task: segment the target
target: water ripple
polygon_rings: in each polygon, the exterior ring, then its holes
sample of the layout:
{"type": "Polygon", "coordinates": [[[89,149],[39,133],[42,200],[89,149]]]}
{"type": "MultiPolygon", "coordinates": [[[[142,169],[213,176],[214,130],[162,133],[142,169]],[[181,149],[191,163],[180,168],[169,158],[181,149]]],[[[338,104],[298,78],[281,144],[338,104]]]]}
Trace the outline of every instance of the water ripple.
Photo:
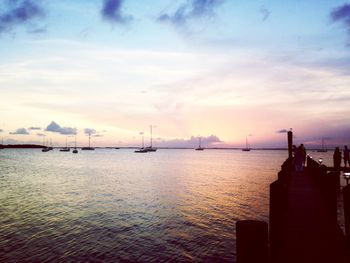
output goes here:
{"type": "Polygon", "coordinates": [[[136,155],[127,150],[97,150],[92,153],[82,152],[74,156],[55,151],[46,154],[38,150],[3,150],[0,154],[0,262],[179,262],[235,262],[235,222],[239,219],[257,218],[268,219],[268,186],[276,177],[276,172],[285,157],[282,152],[263,152],[253,151],[248,154],[237,151],[206,151],[199,153],[194,151],[178,150],[159,151],[145,156],[136,155]],[[273,160],[270,168],[266,170],[266,164],[273,160]]]}

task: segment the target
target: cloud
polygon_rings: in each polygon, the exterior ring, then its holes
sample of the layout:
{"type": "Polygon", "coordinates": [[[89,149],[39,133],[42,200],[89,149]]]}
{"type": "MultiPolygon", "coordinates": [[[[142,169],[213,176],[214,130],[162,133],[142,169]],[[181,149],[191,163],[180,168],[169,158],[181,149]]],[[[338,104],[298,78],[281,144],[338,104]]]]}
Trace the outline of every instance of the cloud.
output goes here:
{"type": "Polygon", "coordinates": [[[260,9],[260,12],[262,16],[262,21],[266,21],[269,17],[271,13],[266,7],[262,6],[260,9]]]}
{"type": "Polygon", "coordinates": [[[160,15],[157,20],[160,22],[169,22],[175,25],[184,25],[190,19],[198,18],[203,17],[210,17],[215,15],[214,9],[225,1],[223,0],[193,0],[186,3],[182,5],[171,15],[165,13],[160,15]]]}
{"type": "Polygon", "coordinates": [[[96,130],[91,128],[85,128],[84,131],[85,134],[89,135],[96,134],[96,130]]]}
{"type": "Polygon", "coordinates": [[[104,137],[104,135],[100,134],[96,134],[91,137],[104,137]]]}
{"type": "Polygon", "coordinates": [[[45,15],[44,11],[37,1],[27,0],[17,0],[15,1],[7,1],[6,7],[8,7],[6,11],[0,14],[0,33],[12,31],[14,27],[22,25],[27,25],[35,20],[44,16],[45,15]]]}
{"type": "Polygon", "coordinates": [[[58,124],[56,122],[52,121],[47,127],[45,130],[46,131],[58,133],[64,135],[76,135],[77,133],[77,132],[76,128],[66,127],[62,127],[58,124]]]}
{"type": "Polygon", "coordinates": [[[47,32],[47,28],[45,27],[37,27],[39,28],[30,29],[28,32],[32,34],[42,34],[47,32]]]}
{"type": "Polygon", "coordinates": [[[0,133],[3,132],[5,131],[2,129],[0,129],[0,133]]]}
{"type": "Polygon", "coordinates": [[[102,7],[101,13],[103,18],[108,21],[114,23],[125,24],[133,20],[133,16],[123,14],[121,7],[122,7],[123,0],[104,0],[103,9],[102,7]]]}
{"type": "Polygon", "coordinates": [[[286,133],[289,131],[286,129],[283,129],[276,131],[276,133],[286,133]]]}
{"type": "Polygon", "coordinates": [[[41,130],[41,127],[29,127],[28,130],[41,130]]]}
{"type": "Polygon", "coordinates": [[[15,135],[29,135],[29,131],[28,133],[27,129],[23,128],[20,128],[18,129],[16,131],[8,133],[10,134],[15,135]]]}
{"type": "Polygon", "coordinates": [[[338,7],[332,10],[331,15],[330,13],[331,21],[334,22],[342,22],[350,35],[350,4],[345,4],[343,5],[338,7]]]}
{"type": "Polygon", "coordinates": [[[201,146],[204,147],[211,147],[223,143],[218,137],[214,135],[209,135],[211,136],[204,137],[192,136],[188,139],[179,139],[167,140],[163,140],[159,138],[157,140],[157,146],[163,147],[167,147],[192,148],[197,147],[199,143],[199,138],[201,138],[201,146]]]}

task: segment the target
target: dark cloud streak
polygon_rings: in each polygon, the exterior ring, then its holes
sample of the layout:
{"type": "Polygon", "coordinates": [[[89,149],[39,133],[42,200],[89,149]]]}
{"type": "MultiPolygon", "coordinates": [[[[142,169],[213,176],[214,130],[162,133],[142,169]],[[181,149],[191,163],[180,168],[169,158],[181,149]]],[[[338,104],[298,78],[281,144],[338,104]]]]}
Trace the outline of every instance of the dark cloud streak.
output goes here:
{"type": "Polygon", "coordinates": [[[45,16],[45,12],[38,2],[40,1],[24,0],[19,0],[17,1],[7,1],[6,8],[5,12],[0,13],[0,33],[12,31],[16,26],[26,25],[31,22],[37,19],[45,16]]]}
{"type": "Polygon", "coordinates": [[[263,22],[267,20],[270,16],[271,12],[265,7],[263,7],[265,6],[261,7],[260,12],[262,16],[262,20],[263,22]]]}
{"type": "Polygon", "coordinates": [[[102,17],[106,20],[113,23],[123,24],[127,24],[129,22],[133,20],[132,16],[123,14],[122,9],[123,0],[104,0],[103,9],[102,7],[101,13],[102,17]]]}
{"type": "Polygon", "coordinates": [[[334,22],[342,22],[343,24],[346,28],[348,32],[349,35],[350,33],[350,4],[345,4],[343,5],[338,7],[332,10],[331,15],[330,13],[331,21],[334,22]]]}
{"type": "Polygon", "coordinates": [[[276,133],[286,133],[289,131],[286,129],[283,129],[276,131],[276,133]]]}
{"type": "Polygon", "coordinates": [[[223,0],[192,0],[187,3],[182,5],[171,15],[166,13],[162,14],[158,17],[157,21],[162,22],[169,22],[172,24],[180,26],[186,24],[189,19],[204,17],[210,17],[215,15],[214,9],[220,5],[225,1],[223,0]]]}

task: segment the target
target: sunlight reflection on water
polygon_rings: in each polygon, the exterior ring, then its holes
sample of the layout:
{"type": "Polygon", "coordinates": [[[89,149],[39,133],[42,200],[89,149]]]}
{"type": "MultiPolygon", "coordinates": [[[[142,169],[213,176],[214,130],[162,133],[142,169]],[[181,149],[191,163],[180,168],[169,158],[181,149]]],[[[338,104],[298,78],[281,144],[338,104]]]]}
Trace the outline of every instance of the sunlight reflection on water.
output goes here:
{"type": "MultiPolygon", "coordinates": [[[[130,150],[115,150],[99,149],[93,152],[80,152],[76,155],[56,151],[43,153],[39,150],[6,150],[0,151],[0,224],[0,261],[17,262],[22,260],[46,262],[59,261],[90,261],[113,262],[126,260],[146,262],[155,261],[208,261],[219,260],[223,262],[235,260],[235,222],[239,219],[249,219],[268,220],[269,184],[277,178],[277,173],[287,154],[283,151],[254,151],[248,152],[221,150],[207,150],[200,152],[189,150],[159,150],[155,153],[135,154],[130,150]]],[[[326,163],[328,155],[323,158],[326,163]]]]}

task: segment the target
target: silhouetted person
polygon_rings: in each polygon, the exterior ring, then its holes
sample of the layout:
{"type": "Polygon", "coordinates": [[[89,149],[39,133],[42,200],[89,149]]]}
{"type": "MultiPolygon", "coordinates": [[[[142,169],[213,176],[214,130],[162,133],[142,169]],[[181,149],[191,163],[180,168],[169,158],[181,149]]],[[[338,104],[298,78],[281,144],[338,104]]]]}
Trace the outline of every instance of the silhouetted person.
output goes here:
{"type": "Polygon", "coordinates": [[[304,153],[302,146],[299,146],[296,151],[294,159],[295,169],[296,172],[300,172],[303,171],[303,164],[305,160],[304,153]]]}
{"type": "Polygon", "coordinates": [[[293,156],[295,156],[297,151],[297,147],[294,145],[293,144],[292,149],[293,156]]]}
{"type": "Polygon", "coordinates": [[[306,150],[303,144],[301,144],[300,147],[302,152],[303,158],[302,165],[305,166],[306,157],[307,153],[306,155],[306,150]]]}
{"type": "Polygon", "coordinates": [[[344,165],[346,168],[348,163],[350,167],[350,152],[347,146],[345,144],[343,152],[344,165]]]}
{"type": "Polygon", "coordinates": [[[335,169],[340,170],[341,164],[342,155],[339,149],[339,147],[336,147],[333,155],[334,168],[337,168],[335,169]]]}

